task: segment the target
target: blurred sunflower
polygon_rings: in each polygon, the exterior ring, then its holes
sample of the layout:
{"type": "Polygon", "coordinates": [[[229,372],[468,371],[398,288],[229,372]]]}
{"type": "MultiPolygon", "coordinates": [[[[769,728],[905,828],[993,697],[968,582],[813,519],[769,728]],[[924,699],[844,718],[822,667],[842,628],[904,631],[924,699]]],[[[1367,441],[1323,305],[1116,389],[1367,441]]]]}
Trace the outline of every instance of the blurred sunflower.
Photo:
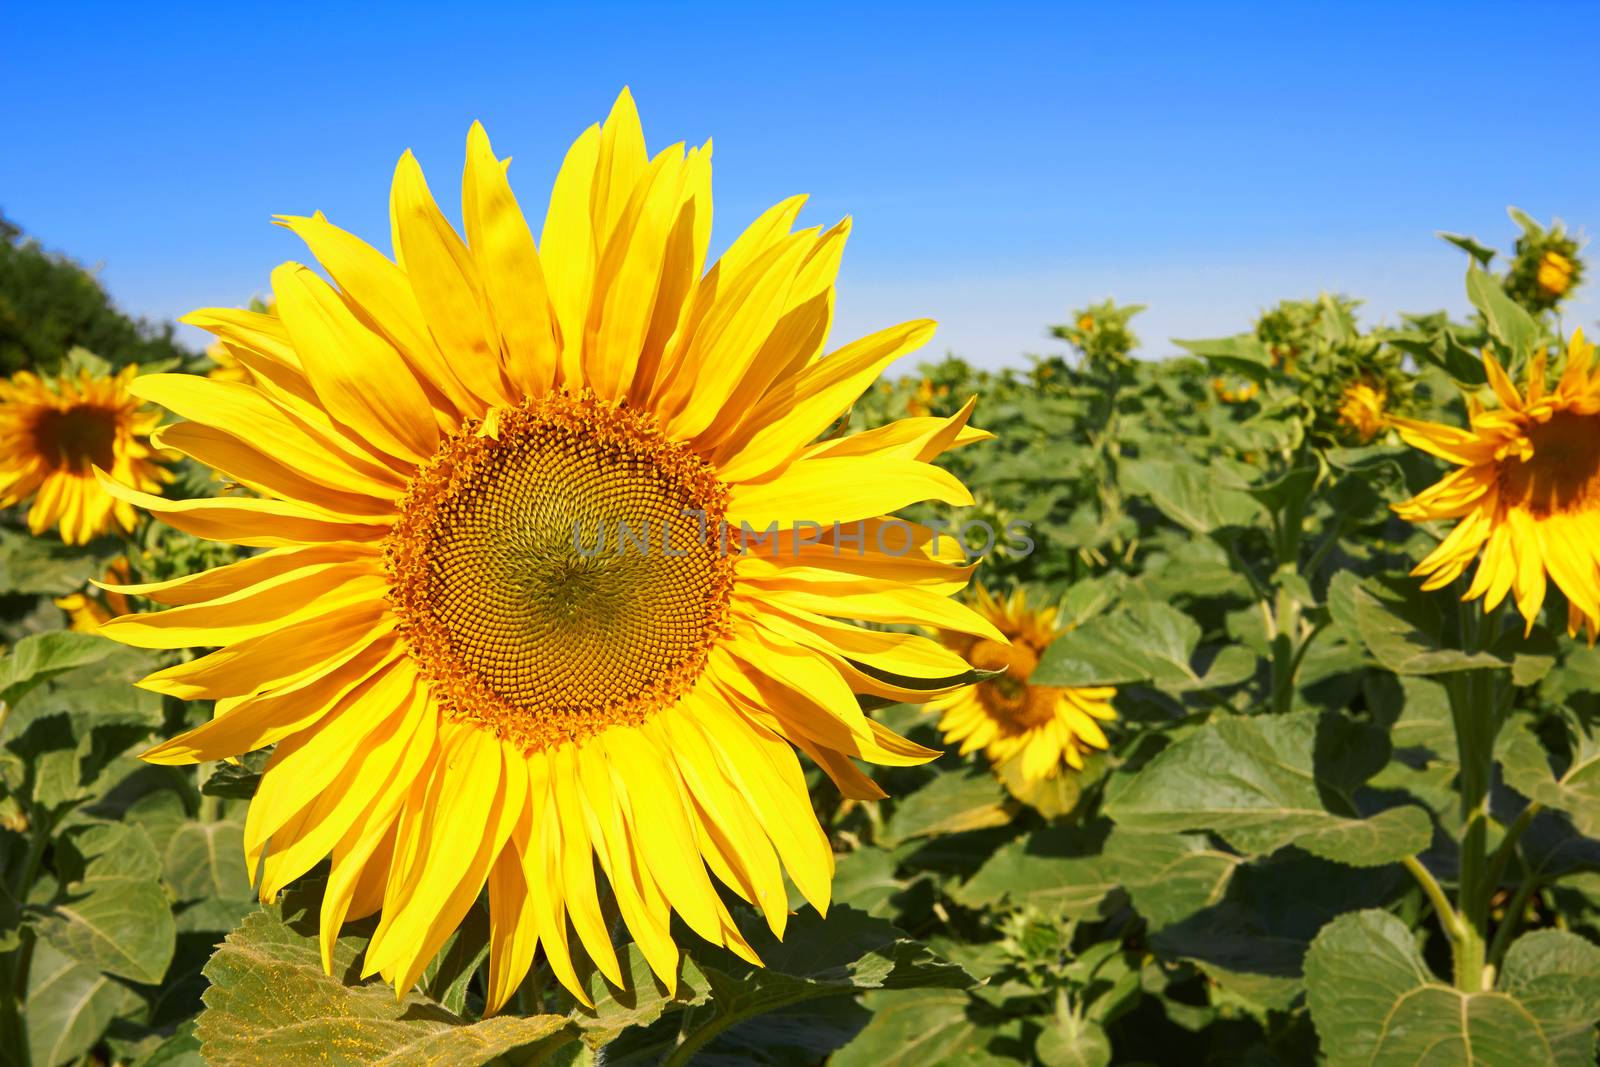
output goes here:
{"type": "Polygon", "coordinates": [[[936,757],[863,715],[856,694],[921,702],[952,691],[967,664],[928,637],[860,629],[841,619],[939,627],[1003,641],[989,621],[949,598],[970,576],[950,539],[881,516],[917,501],[970,502],[959,480],[928,462],[945,450],[990,436],[966,426],[972,402],[951,418],[910,419],[851,436],[815,441],[891,362],[929,338],[926,320],[893,327],[821,357],[847,224],[791,232],[801,197],[765,212],[709,270],[710,147],[648,155],[633,101],[624,91],[606,122],[578,138],[557,177],[538,249],[481,125],[468,135],[462,239],[443,217],[409,152],[401,158],[391,190],[395,261],[317,216],[285,218],[339,286],[294,263],[273,274],[279,316],[210,309],[188,317],[229,343],[256,380],[241,384],[174,374],[141,379],[139,393],[190,419],[160,438],[263,495],[175,502],[119,491],[187,532],[269,550],[242,562],[168,582],[124,588],[176,606],[107,623],[104,633],[143,647],[220,646],[220,650],[149,676],[146,689],[217,702],[215,719],[144,754],[158,764],[217,759],[276,744],[246,821],[245,858],[266,900],[332,853],[321,918],[325,967],[342,922],[382,910],[363,966],[408,989],[487,884],[491,917],[489,1011],[506,1003],[541,945],[557,978],[583,1001],[573,957],[584,951],[613,983],[623,983],[594,871],[597,856],[619,914],[657,976],[672,988],[679,956],[668,926],[674,911],[699,935],[754,961],[713,880],[757,906],[780,937],[789,911],[783,871],[819,911],[828,905],[833,862],[794,749],[809,753],[852,799],[884,795],[851,761],[914,765],[936,757]]]}
{"type": "Polygon", "coordinates": [[[1079,771],[1084,768],[1084,756],[1109,744],[1099,723],[1117,718],[1111,703],[1114,687],[1063,688],[1028,684],[1045,648],[1062,632],[1057,609],[1030,610],[1023,590],[1017,589],[1007,598],[997,598],[981,585],[974,588],[977,609],[1007,640],[1003,642],[979,635],[946,633],[946,645],[979,670],[1006,670],[1003,675],[960,690],[931,704],[929,710],[942,712],[938,725],[947,744],[959,745],[961,756],[982,749],[1004,777],[1008,771],[1031,785],[1057,777],[1063,765],[1079,771]]]}
{"type": "Polygon", "coordinates": [[[139,368],[130,365],[114,376],[96,376],[85,370],[49,381],[25,370],[0,383],[0,508],[34,500],[27,517],[29,529],[35,536],[58,524],[63,542],[83,544],[115,527],[131,532],[137,519],[134,507],[104,489],[94,473],[97,466],[117,482],[150,492],[173,480],[170,472],[158,464],[149,437],[161,419],[160,412],[143,408],[128,390],[139,368]]]}
{"type": "Polygon", "coordinates": [[[1460,519],[1452,532],[1411,573],[1426,577],[1423,588],[1435,589],[1453,581],[1482,553],[1473,581],[1462,599],[1483,598],[1486,609],[1495,608],[1511,592],[1530,632],[1545,597],[1548,576],[1567,596],[1569,634],[1585,626],[1591,644],[1600,630],[1600,375],[1593,371],[1594,349],[1578,330],[1569,343],[1564,371],[1554,389],[1547,391],[1545,353],[1533,359],[1525,389],[1520,393],[1495,357],[1486,350],[1483,363],[1500,406],[1486,410],[1474,400],[1468,429],[1398,418],[1392,420],[1404,441],[1460,467],[1395,511],[1410,521],[1460,519]]]}
{"type": "Polygon", "coordinates": [[[1387,390],[1380,384],[1364,378],[1346,384],[1341,394],[1338,417],[1339,423],[1363,444],[1369,442],[1381,432],[1387,424],[1388,418],[1386,414],[1387,390]]]}
{"type": "Polygon", "coordinates": [[[114,588],[92,591],[84,590],[53,599],[54,604],[68,615],[69,629],[76,632],[97,633],[102,624],[117,616],[130,613],[133,609],[126,595],[115,591],[115,586],[131,582],[130,566],[126,557],[118,557],[108,565],[103,577],[103,584],[114,588]]]}
{"type": "Polygon", "coordinates": [[[936,404],[946,398],[950,391],[947,385],[936,386],[928,378],[923,378],[907,401],[906,410],[908,415],[919,417],[931,415],[936,404]]]}
{"type": "Polygon", "coordinates": [[[1259,391],[1258,385],[1254,382],[1247,382],[1235,389],[1229,386],[1227,380],[1221,377],[1217,377],[1212,380],[1212,388],[1214,393],[1222,402],[1232,405],[1242,405],[1255,398],[1259,391]]]}
{"type": "Polygon", "coordinates": [[[1573,261],[1558,251],[1548,250],[1539,259],[1536,271],[1536,281],[1540,289],[1553,298],[1559,298],[1565,294],[1571,286],[1575,269],[1573,261]]]}

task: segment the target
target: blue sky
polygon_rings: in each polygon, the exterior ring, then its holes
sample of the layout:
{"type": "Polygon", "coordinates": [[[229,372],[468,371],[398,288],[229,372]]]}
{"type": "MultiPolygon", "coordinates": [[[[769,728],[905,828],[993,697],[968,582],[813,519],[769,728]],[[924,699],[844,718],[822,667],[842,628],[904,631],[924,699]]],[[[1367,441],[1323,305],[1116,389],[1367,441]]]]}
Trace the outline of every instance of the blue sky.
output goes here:
{"type": "MultiPolygon", "coordinates": [[[[1135,324],[1149,355],[1171,351],[1166,338],[1234,333],[1275,299],[1333,289],[1366,299],[1369,317],[1461,305],[1462,255],[1433,237],[1436,230],[1466,231],[1507,249],[1515,235],[1506,204],[1591,232],[1600,221],[1600,151],[1581,61],[1600,24],[1600,5],[1461,4],[1053,5],[477,5],[220,5],[147,12],[123,5],[14,5],[7,12],[7,58],[0,66],[0,209],[50,247],[98,265],[115,300],[132,313],[168,319],[198,305],[244,303],[277,263],[304,253],[270,215],[318,211],[387,248],[386,189],[398,154],[413,147],[447,210],[453,210],[468,124],[483,119],[527,208],[539,211],[566,144],[631,85],[652,147],[715,138],[715,244],[724,245],[763,207],[796,191],[813,195],[803,221],[856,220],[841,282],[835,341],[908,317],[931,316],[943,324],[927,356],[950,348],[983,365],[1021,364],[1023,351],[1054,351],[1045,330],[1075,306],[1107,297],[1153,305],[1135,324]]],[[[1580,294],[1575,320],[1596,317],[1580,294]]]]}

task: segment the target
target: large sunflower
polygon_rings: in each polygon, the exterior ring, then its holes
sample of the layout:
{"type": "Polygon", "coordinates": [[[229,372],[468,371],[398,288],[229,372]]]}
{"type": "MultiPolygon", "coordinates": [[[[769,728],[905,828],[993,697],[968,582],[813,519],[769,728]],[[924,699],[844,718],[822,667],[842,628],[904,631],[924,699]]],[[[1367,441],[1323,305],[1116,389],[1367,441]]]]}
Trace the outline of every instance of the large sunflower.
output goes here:
{"type": "Polygon", "coordinates": [[[918,702],[951,690],[968,665],[933,639],[857,628],[841,619],[942,627],[1002,640],[990,623],[949,598],[969,577],[952,540],[882,516],[921,499],[968,504],[968,491],[930,460],[946,449],[989,436],[966,426],[969,411],[817,440],[890,362],[929,338],[928,321],[895,326],[821,357],[847,224],[791,232],[800,198],[764,213],[708,271],[710,147],[648,155],[632,100],[624,92],[606,123],[579,137],[556,179],[538,250],[482,127],[470,131],[463,191],[465,241],[446,223],[410,153],[401,158],[391,191],[394,261],[316,215],[281,220],[308,244],[338,288],[295,263],[274,272],[278,316],[212,309],[188,317],[225,341],[254,376],[248,383],[175,375],[141,379],[138,392],[190,420],[160,438],[262,495],[174,502],[117,490],[185,531],[269,551],[222,569],[131,589],[175,607],[109,622],[102,632],[142,647],[222,646],[143,680],[153,691],[217,701],[215,720],[145,753],[160,764],[212,760],[276,744],[246,821],[245,858],[267,900],[331,853],[322,913],[324,963],[342,922],[382,910],[363,966],[407,989],[487,884],[492,923],[488,1008],[504,1004],[541,946],[560,981],[584,999],[572,958],[582,949],[614,983],[621,981],[593,863],[653,971],[671,987],[679,954],[668,928],[672,911],[701,936],[754,960],[715,883],[757,905],[780,937],[789,911],[782,871],[820,911],[828,904],[833,861],[794,750],[805,750],[851,798],[884,795],[851,761],[914,765],[936,756],[862,715],[857,693],[918,702]]]}
{"type": "Polygon", "coordinates": [[[979,585],[975,590],[978,609],[1007,640],[969,633],[947,633],[944,642],[978,669],[1006,671],[1002,675],[961,690],[930,705],[930,710],[942,711],[939,727],[947,744],[959,745],[962,756],[981,749],[1005,777],[1010,771],[1024,784],[1034,785],[1056,777],[1064,766],[1081,771],[1087,753],[1108,747],[1108,740],[1099,723],[1117,717],[1111,703],[1114,687],[1051,687],[1029,683],[1043,650],[1061,633],[1057,608],[1031,609],[1021,588],[1000,599],[979,585]]]}
{"type": "Polygon", "coordinates": [[[94,376],[87,369],[49,381],[25,370],[0,383],[0,508],[34,500],[26,521],[35,536],[58,524],[62,539],[69,544],[83,544],[115,527],[131,532],[137,519],[134,506],[104,490],[94,474],[98,467],[118,482],[152,492],[171,480],[171,473],[157,463],[149,438],[161,417],[159,412],[143,407],[128,389],[139,369],[130,365],[114,376],[94,376]]]}
{"type": "Polygon", "coordinates": [[[1428,590],[1450,584],[1481,554],[1481,561],[1463,599],[1481,598],[1491,610],[1511,594],[1530,631],[1544,600],[1549,576],[1567,597],[1569,633],[1586,626],[1591,643],[1600,631],[1600,375],[1593,371],[1594,349],[1578,330],[1568,346],[1564,371],[1554,389],[1546,389],[1546,356],[1541,352],[1531,363],[1525,390],[1520,393],[1492,353],[1484,353],[1484,366],[1499,407],[1488,409],[1472,402],[1469,429],[1399,418],[1391,420],[1405,441],[1459,467],[1395,511],[1410,521],[1460,519],[1454,529],[1414,570],[1428,590]]]}

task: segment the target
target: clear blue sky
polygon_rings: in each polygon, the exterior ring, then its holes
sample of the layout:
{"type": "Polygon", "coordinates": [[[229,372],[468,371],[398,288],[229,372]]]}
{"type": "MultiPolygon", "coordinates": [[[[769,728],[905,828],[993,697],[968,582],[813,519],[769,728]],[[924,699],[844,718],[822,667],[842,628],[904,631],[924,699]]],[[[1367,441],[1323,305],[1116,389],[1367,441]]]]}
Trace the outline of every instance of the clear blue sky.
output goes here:
{"type": "MultiPolygon", "coordinates": [[[[166,319],[203,304],[239,304],[265,287],[271,267],[304,252],[269,216],[317,210],[387,248],[387,184],[400,151],[413,147],[452,213],[468,124],[483,119],[525,205],[540,209],[565,145],[631,84],[652,146],[715,138],[717,245],[765,206],[790,193],[810,192],[809,221],[855,216],[834,337],[925,314],[944,324],[928,355],[949,347],[986,366],[1021,362],[1021,352],[1052,350],[1044,330],[1074,306],[1109,296],[1153,305],[1136,326],[1152,355],[1170,350],[1165,338],[1234,332],[1274,299],[1336,288],[1366,299],[1373,318],[1461,303],[1462,256],[1432,236],[1437,229],[1471,232],[1503,248],[1515,237],[1506,204],[1589,231],[1600,223],[1600,146],[1584,63],[1600,25],[1600,5],[1449,4],[1005,5],[480,5],[464,2],[428,5],[208,5],[183,12],[119,5],[9,5],[0,81],[0,209],[50,247],[95,264],[125,310],[166,319]]],[[[1576,320],[1592,320],[1595,305],[1579,301],[1576,320]]]]}

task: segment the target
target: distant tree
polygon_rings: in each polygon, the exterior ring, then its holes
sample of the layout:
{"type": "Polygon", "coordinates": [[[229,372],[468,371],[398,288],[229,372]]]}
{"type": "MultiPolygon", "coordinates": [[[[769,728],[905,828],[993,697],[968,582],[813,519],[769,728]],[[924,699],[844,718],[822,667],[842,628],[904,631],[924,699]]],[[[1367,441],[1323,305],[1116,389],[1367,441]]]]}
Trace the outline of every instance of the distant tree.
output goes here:
{"type": "Polygon", "coordinates": [[[147,363],[176,358],[188,360],[195,354],[176,342],[172,323],[157,325],[118,312],[95,275],[67,256],[47,251],[0,213],[0,375],[7,376],[23,368],[52,373],[75,345],[86,348],[118,367],[129,362],[147,363]]]}

